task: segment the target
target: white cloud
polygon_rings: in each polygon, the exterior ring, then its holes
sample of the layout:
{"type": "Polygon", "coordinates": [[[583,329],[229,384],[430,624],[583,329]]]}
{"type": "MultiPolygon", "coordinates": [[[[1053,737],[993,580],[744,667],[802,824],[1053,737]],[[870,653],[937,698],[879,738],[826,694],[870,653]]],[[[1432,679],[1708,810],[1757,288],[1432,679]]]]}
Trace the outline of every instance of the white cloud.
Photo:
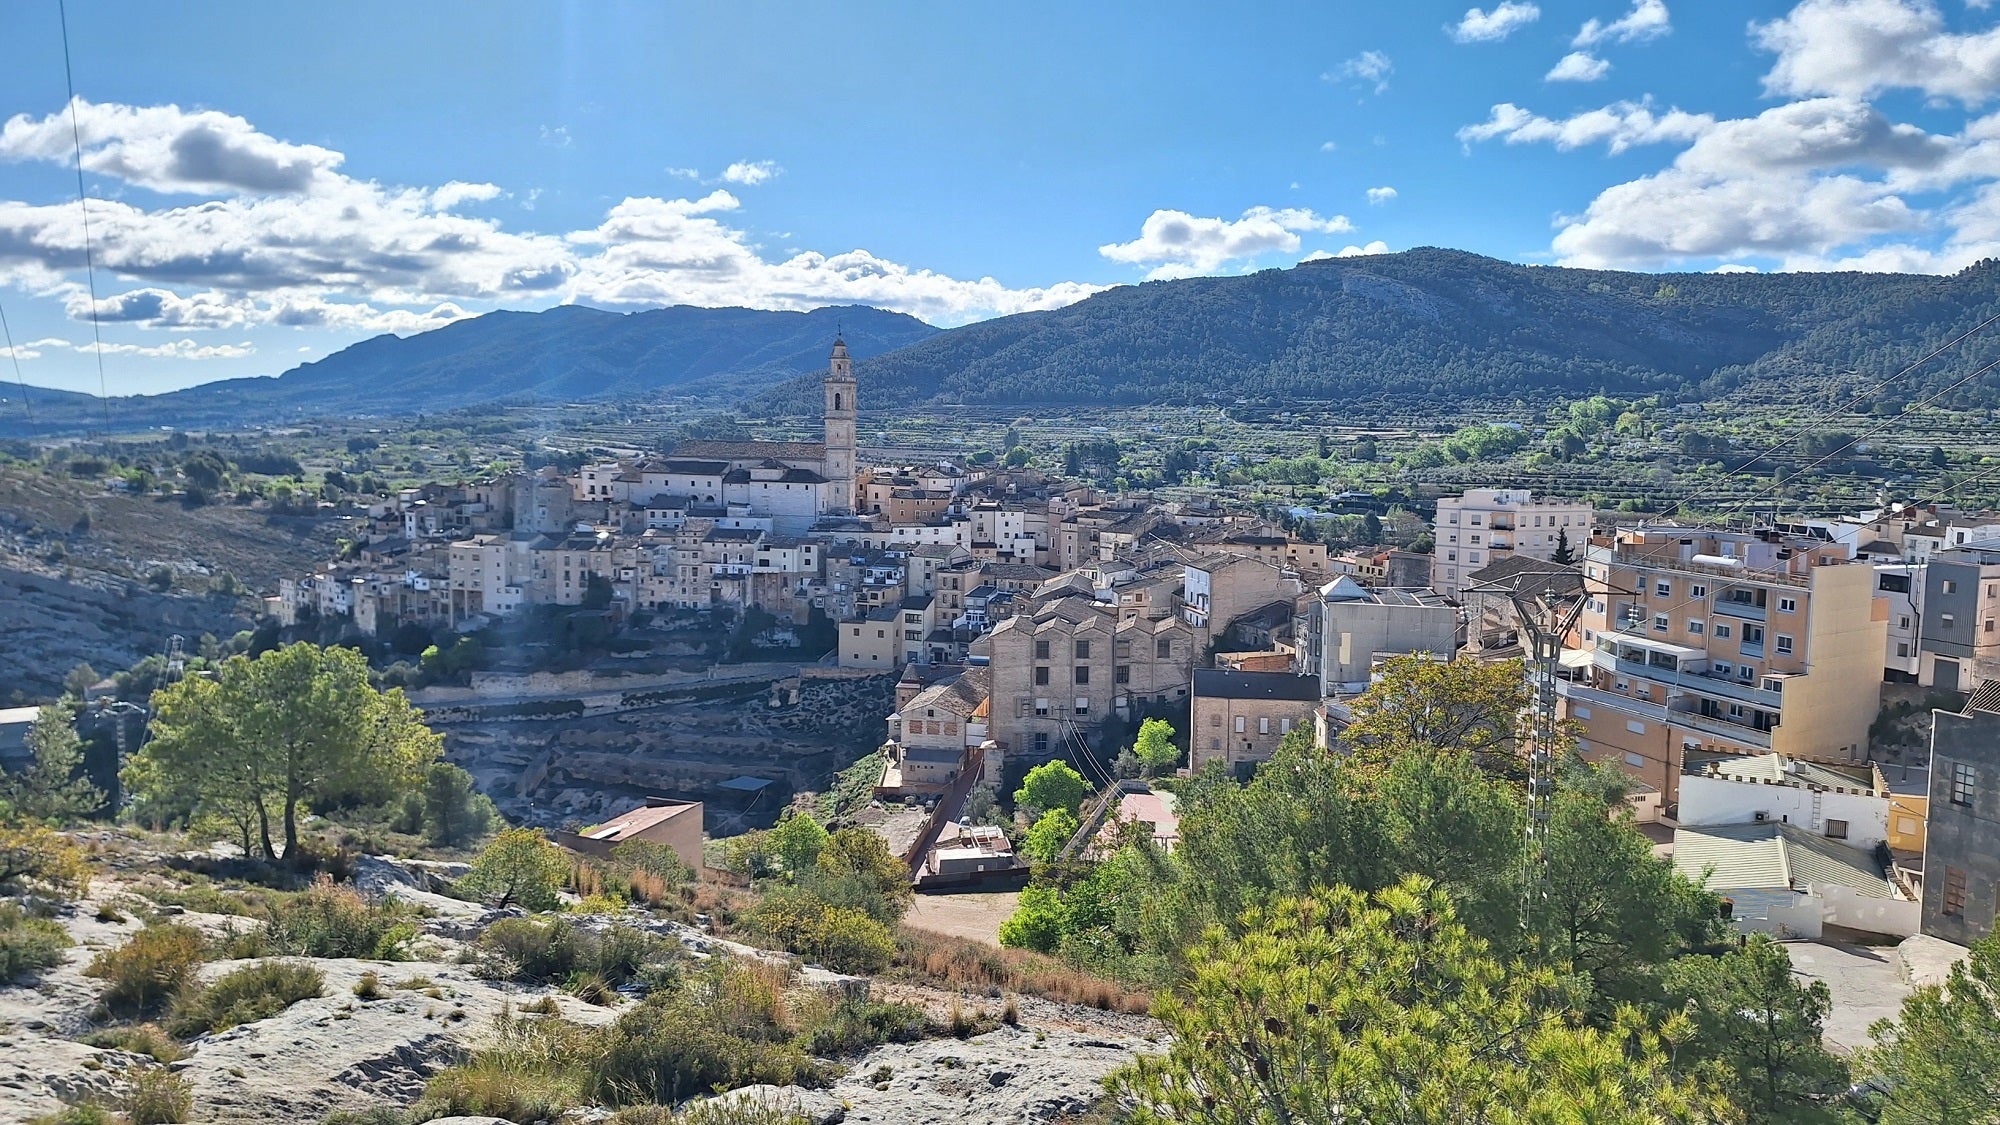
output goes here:
{"type": "Polygon", "coordinates": [[[1345,61],[1335,70],[1322,75],[1322,79],[1328,81],[1357,80],[1372,85],[1374,92],[1378,94],[1385,92],[1389,85],[1388,79],[1394,68],[1393,62],[1385,53],[1378,50],[1367,50],[1345,61]]]}
{"type": "Polygon", "coordinates": [[[694,180],[700,180],[700,173],[698,169],[690,167],[670,167],[664,169],[665,173],[673,177],[694,180]]]}
{"type": "Polygon", "coordinates": [[[1366,194],[1367,199],[1370,204],[1378,205],[1386,203],[1397,198],[1399,193],[1393,186],[1379,186],[1367,189],[1366,194]]]}
{"type": "Polygon", "coordinates": [[[1487,122],[1460,128],[1455,136],[1465,145],[1497,139],[1509,144],[1548,143],[1564,151],[1602,143],[1615,155],[1637,145],[1674,142],[1685,143],[1701,137],[1715,126],[1715,118],[1706,114],[1691,114],[1675,108],[1656,115],[1649,102],[1621,102],[1554,121],[1509,103],[1494,104],[1487,122]]]}
{"type": "Polygon", "coordinates": [[[76,134],[68,108],[37,119],[23,112],[8,119],[0,129],[0,160],[38,160],[65,163],[72,159],[76,137],[81,139],[83,167],[88,171],[161,192],[284,195],[307,193],[340,178],[334,173],[343,155],[318,146],[288,144],[257,131],[244,118],[213,111],[185,111],[176,105],[143,107],[91,103],[78,98],[74,105],[76,134]]]}
{"type": "Polygon", "coordinates": [[[451,181],[431,191],[431,206],[440,211],[449,210],[465,202],[484,202],[499,197],[503,192],[498,186],[488,183],[468,183],[460,181],[451,181]]]}
{"type": "Polygon", "coordinates": [[[566,126],[558,126],[552,127],[544,125],[539,128],[539,136],[542,143],[552,147],[569,147],[572,143],[572,138],[566,126]]]}
{"type": "Polygon", "coordinates": [[[1606,77],[1611,69],[1609,62],[1584,51],[1577,51],[1567,54],[1544,76],[1544,80],[1552,82],[1561,81],[1592,82],[1606,77]]]}
{"type": "Polygon", "coordinates": [[[1927,0],[1805,0],[1784,17],[1752,28],[1753,42],[1779,56],[1763,82],[1768,93],[1784,95],[1831,94],[1859,98],[1892,88],[1909,88],[1975,105],[2000,92],[2000,28],[1964,34],[1946,32],[1941,12],[1927,0]]]}
{"type": "MultiPolygon", "coordinates": [[[[1871,106],[1846,99],[1826,98],[1778,106],[1755,117],[1714,123],[1664,171],[1605,189],[1581,215],[1564,218],[1553,246],[1565,264],[1643,268],[1703,258],[1777,257],[1791,268],[1829,268],[1843,249],[1888,235],[1917,234],[1930,228],[1933,217],[1902,198],[1907,185],[1934,185],[1964,175],[1967,141],[1931,135],[1913,126],[1890,122],[1871,106]]],[[[1967,240],[1969,214],[1950,218],[1962,243],[1967,240]]],[[[1877,255],[1876,261],[1914,262],[1910,254],[1877,255]]]]}
{"type": "MultiPolygon", "coordinates": [[[[228,359],[241,358],[255,353],[256,349],[248,340],[237,344],[202,344],[189,337],[156,345],[141,345],[126,343],[107,343],[102,345],[103,353],[110,355],[193,360],[228,359]]],[[[22,345],[17,357],[24,359],[40,358],[45,349],[58,348],[93,354],[98,347],[93,341],[73,342],[59,338],[46,338],[22,345]]]]}
{"type": "Polygon", "coordinates": [[[1460,43],[1487,42],[1503,40],[1515,31],[1539,19],[1541,12],[1537,5],[1519,0],[1504,0],[1489,11],[1474,7],[1467,10],[1457,24],[1446,28],[1453,41],[1460,43]]]}
{"type": "Polygon", "coordinates": [[[1338,147],[1335,141],[1329,140],[1322,143],[1319,147],[1321,152],[1326,153],[1333,153],[1338,147]]]}
{"type": "MultiPolygon", "coordinates": [[[[343,154],[268,137],[240,118],[209,111],[78,103],[89,168],[156,191],[199,192],[203,198],[159,206],[134,198],[91,198],[88,217],[100,283],[116,278],[117,290],[100,300],[100,312],[121,323],[180,332],[288,325],[346,332],[416,332],[448,323],[482,307],[542,307],[562,301],[628,306],[674,303],[800,309],[835,303],[867,303],[946,323],[1072,303],[1102,287],[1073,283],[1013,289],[992,278],[961,279],[883,259],[860,249],[834,254],[805,251],[769,258],[745,231],[725,221],[743,203],[720,187],[696,198],[627,197],[588,229],[545,233],[508,230],[495,218],[463,214],[454,209],[503,196],[498,185],[454,181],[431,187],[401,187],[352,178],[340,171],[343,154]]],[[[76,302],[83,262],[82,215],[73,199],[48,204],[0,199],[0,281],[64,299],[73,316],[88,312],[76,302]]],[[[0,160],[69,161],[66,116],[20,117],[0,128],[0,160]]],[[[744,164],[733,172],[745,185],[777,173],[777,166],[744,164]]]]}
{"type": "Polygon", "coordinates": [[[1389,248],[1386,243],[1380,240],[1368,242],[1365,246],[1347,245],[1333,257],[1345,258],[1376,255],[1390,253],[1389,248]]]}
{"type": "Polygon", "coordinates": [[[1584,48],[1607,42],[1619,43],[1651,40],[1671,32],[1670,14],[1664,0],[1633,0],[1632,8],[1626,15],[1607,23],[1594,18],[1586,21],[1572,41],[1573,47],[1584,48]]]}
{"type": "Polygon", "coordinates": [[[757,186],[782,173],[783,168],[773,161],[765,160],[752,162],[736,162],[729,164],[720,177],[725,182],[746,186],[757,186]]]}
{"type": "Polygon", "coordinates": [[[1355,229],[1345,216],[1322,217],[1307,209],[1252,207],[1237,220],[1194,216],[1179,210],[1157,210],[1145,220],[1139,237],[1131,242],[1102,245],[1098,252],[1110,261],[1155,265],[1149,280],[1216,272],[1228,263],[1248,260],[1270,252],[1296,253],[1301,245],[1301,233],[1338,233],[1355,229]]]}

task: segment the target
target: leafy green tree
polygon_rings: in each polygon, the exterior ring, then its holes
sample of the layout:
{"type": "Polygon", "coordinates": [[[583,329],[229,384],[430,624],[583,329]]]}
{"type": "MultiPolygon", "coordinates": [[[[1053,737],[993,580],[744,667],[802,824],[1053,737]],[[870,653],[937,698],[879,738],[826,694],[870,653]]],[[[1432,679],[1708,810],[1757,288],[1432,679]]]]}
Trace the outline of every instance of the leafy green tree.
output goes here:
{"type": "Polygon", "coordinates": [[[1846,1064],[1824,1049],[1821,1026],[1832,999],[1824,981],[1802,982],[1793,975],[1790,958],[1783,946],[1760,934],[1718,956],[1689,955],[1669,963],[1664,974],[1668,1000],[1691,1017],[1695,1032],[1686,1049],[1709,1061],[1712,1080],[1753,1123],[1835,1121],[1824,1103],[1848,1089],[1846,1064]]]}
{"type": "Polygon", "coordinates": [[[1045,884],[1034,884],[1023,890],[1015,912],[1001,925],[997,936],[1002,947],[1025,948],[1052,953],[1060,946],[1064,931],[1064,911],[1061,897],[1055,887],[1045,884]]]}
{"type": "Polygon", "coordinates": [[[465,770],[450,763],[434,762],[425,770],[421,797],[423,833],[432,845],[448,847],[472,841],[486,834],[499,815],[491,800],[479,791],[475,779],[465,770]]]}
{"type": "Polygon", "coordinates": [[[776,853],[786,872],[796,877],[815,871],[822,850],[830,838],[829,833],[814,817],[796,812],[788,816],[769,832],[766,842],[776,853]]]}
{"type": "Polygon", "coordinates": [[[831,903],[860,909],[886,925],[900,920],[913,898],[911,871],[906,863],[891,853],[883,837],[865,827],[844,828],[831,834],[818,852],[816,876],[811,880],[811,888],[831,903]]]}
{"type": "Polygon", "coordinates": [[[1034,862],[1046,864],[1054,861],[1064,846],[1080,828],[1080,822],[1075,814],[1066,809],[1057,808],[1045,812],[1029,830],[1023,844],[1023,853],[1034,862]]]}
{"type": "Polygon", "coordinates": [[[324,648],[301,642],[251,658],[237,655],[224,663],[215,678],[194,675],[158,691],[153,698],[153,737],[125,770],[125,785],[142,800],[185,808],[195,815],[215,809],[243,809],[256,820],[262,853],[276,859],[269,816],[272,809],[281,817],[285,857],[296,855],[300,806],[338,795],[382,799],[422,778],[422,771],[440,756],[441,741],[399,690],[379,691],[371,686],[366,658],[350,648],[324,648]]]}
{"type": "Polygon", "coordinates": [[[83,745],[74,727],[75,709],[67,700],[41,708],[25,737],[33,762],[26,770],[0,776],[0,809],[10,809],[14,817],[43,821],[65,822],[86,816],[104,805],[104,793],[83,774],[83,745]]]}
{"type": "Polygon", "coordinates": [[[1905,998],[1897,1020],[1880,1020],[1869,1029],[1874,1044],[1862,1054],[1862,1064],[1889,1089],[1878,1117],[1882,1125],[1993,1125],[2000,1120],[2000,936],[1976,941],[1968,958],[1954,965],[1945,983],[1920,986],[1905,998]]]}
{"type": "Polygon", "coordinates": [[[1158,1000],[1155,1013],[1173,1033],[1165,1054],[1144,1056],[1109,1080],[1114,1093],[1130,1101],[1138,1125],[1239,1125],[1283,1122],[1316,1125],[1458,1125],[1466,1123],[1568,1122],[1614,1125],[1707,1121],[1726,1116],[1720,1098],[1671,1072],[1666,1044],[1685,1033],[1685,1020],[1655,1028],[1628,1007],[1607,1030],[1583,1024],[1557,972],[1502,962],[1457,920],[1448,894],[1415,877],[1372,897],[1338,886],[1307,898],[1284,898],[1241,919],[1239,938],[1213,929],[1189,958],[1193,978],[1185,991],[1158,1000]]]}
{"type": "Polygon", "coordinates": [[[1017,808],[1029,810],[1036,818],[1043,812],[1056,809],[1076,810],[1092,789],[1083,776],[1066,762],[1056,760],[1037,766],[1027,772],[1020,787],[1013,796],[1017,808]]]}
{"type": "Polygon", "coordinates": [[[64,693],[81,701],[87,690],[104,678],[87,662],[77,664],[64,677],[64,693]]]}
{"type": "Polygon", "coordinates": [[[503,830],[483,849],[457,887],[496,908],[518,905],[533,912],[552,910],[559,904],[559,892],[568,878],[570,863],[564,852],[535,829],[521,827],[503,830]]]}
{"type": "Polygon", "coordinates": [[[1133,750],[1146,776],[1159,776],[1173,771],[1180,763],[1180,751],[1173,741],[1174,728],[1163,719],[1147,718],[1142,722],[1133,750]]]}
{"type": "Polygon", "coordinates": [[[1379,761],[1392,752],[1416,745],[1470,753],[1485,766],[1505,772],[1513,770],[1517,735],[1529,698],[1520,661],[1483,662],[1467,657],[1440,663],[1424,653],[1394,657],[1385,664],[1380,678],[1352,703],[1353,721],[1340,737],[1363,759],[1379,761]]]}

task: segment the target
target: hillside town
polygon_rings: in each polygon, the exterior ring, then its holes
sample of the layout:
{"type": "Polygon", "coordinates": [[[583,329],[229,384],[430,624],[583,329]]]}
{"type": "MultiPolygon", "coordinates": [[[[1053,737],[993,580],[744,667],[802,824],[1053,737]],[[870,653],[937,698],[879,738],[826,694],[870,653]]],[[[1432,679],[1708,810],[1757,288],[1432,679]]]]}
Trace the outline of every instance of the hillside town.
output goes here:
{"type": "MultiPolygon", "coordinates": [[[[2000,515],[1894,504],[1844,517],[1713,527],[1615,513],[1507,487],[1439,499],[1430,554],[1397,549],[1342,554],[1251,514],[1099,490],[1023,467],[862,463],[855,439],[855,380],[845,344],[836,340],[824,382],[823,442],[693,441],[648,458],[408,490],[374,507],[350,557],[284,583],[267,607],[283,623],[341,616],[371,635],[411,622],[469,630],[537,605],[608,617],[613,627],[658,611],[763,611],[781,631],[821,618],[838,636],[824,664],[900,677],[882,751],[881,799],[951,805],[976,783],[999,787],[1006,768],[1102,749],[1150,714],[1185,713],[1190,770],[1216,763],[1244,778],[1296,727],[1309,726],[1322,746],[1340,734],[1350,702],[1395,658],[1518,660],[1527,652],[1513,592],[1523,584],[1562,587],[1580,601],[1553,670],[1560,718],[1576,732],[1584,757],[1625,771],[1640,821],[1672,845],[1677,864],[1732,900],[1738,927],[1814,936],[1825,926],[1966,942],[1989,932],[2000,892],[2000,812],[1979,795],[2000,761],[2000,515]],[[1929,747],[1877,746],[1886,692],[1953,702],[1929,747]]],[[[933,830],[922,841],[942,855],[967,845],[933,830]]]]}

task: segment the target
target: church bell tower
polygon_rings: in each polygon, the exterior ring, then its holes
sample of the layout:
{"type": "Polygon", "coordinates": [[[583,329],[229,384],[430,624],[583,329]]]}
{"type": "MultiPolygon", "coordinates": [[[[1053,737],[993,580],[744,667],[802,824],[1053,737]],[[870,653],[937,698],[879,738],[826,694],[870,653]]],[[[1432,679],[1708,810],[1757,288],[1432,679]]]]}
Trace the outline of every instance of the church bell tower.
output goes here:
{"type": "Polygon", "coordinates": [[[859,509],[856,499],[856,403],[857,386],[845,340],[837,335],[831,354],[829,371],[824,381],[825,409],[824,414],[825,446],[823,475],[832,483],[837,508],[848,513],[859,509]]]}

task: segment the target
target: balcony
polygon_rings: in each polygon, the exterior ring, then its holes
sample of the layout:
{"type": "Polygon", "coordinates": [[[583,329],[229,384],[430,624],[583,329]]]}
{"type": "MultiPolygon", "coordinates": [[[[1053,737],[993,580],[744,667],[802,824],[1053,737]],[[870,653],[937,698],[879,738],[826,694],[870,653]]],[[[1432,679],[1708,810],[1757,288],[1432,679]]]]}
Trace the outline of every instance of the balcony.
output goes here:
{"type": "Polygon", "coordinates": [[[1771,749],[1771,736],[1769,732],[1692,712],[1678,710],[1565,681],[1557,681],[1558,694],[1571,701],[1571,706],[1580,705],[1621,713],[1691,731],[1700,732],[1731,743],[1763,750],[1771,749]]]}
{"type": "Polygon", "coordinates": [[[1721,615],[1763,623],[1767,618],[1767,607],[1734,602],[1725,598],[1716,598],[1713,604],[1713,612],[1721,615]]]}

